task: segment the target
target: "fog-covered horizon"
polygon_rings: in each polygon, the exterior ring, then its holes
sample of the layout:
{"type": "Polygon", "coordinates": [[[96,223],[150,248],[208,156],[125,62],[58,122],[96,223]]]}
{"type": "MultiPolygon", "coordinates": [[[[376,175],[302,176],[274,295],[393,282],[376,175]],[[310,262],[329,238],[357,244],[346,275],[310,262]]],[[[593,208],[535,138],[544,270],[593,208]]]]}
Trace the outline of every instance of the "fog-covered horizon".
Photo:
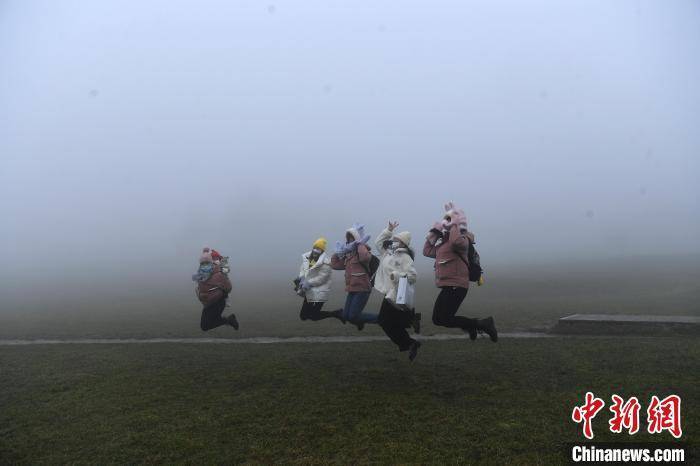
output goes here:
{"type": "Polygon", "coordinates": [[[441,216],[443,202],[453,200],[465,210],[482,256],[497,264],[654,254],[699,254],[700,96],[700,4],[691,1],[379,2],[363,5],[335,1],[57,2],[31,1],[0,2],[0,257],[3,278],[120,275],[155,265],[164,271],[193,272],[202,246],[214,247],[231,256],[236,275],[293,274],[304,251],[322,234],[333,244],[354,221],[363,222],[374,239],[390,219],[413,233],[413,246],[420,251],[426,230],[441,216]]]}

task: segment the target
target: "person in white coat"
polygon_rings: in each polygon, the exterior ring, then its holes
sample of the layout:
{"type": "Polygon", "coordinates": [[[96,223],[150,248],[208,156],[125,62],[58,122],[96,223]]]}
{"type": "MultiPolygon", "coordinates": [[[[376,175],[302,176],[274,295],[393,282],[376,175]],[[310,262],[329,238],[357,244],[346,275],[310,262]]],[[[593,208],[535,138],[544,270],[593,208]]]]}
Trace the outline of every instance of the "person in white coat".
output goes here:
{"type": "Polygon", "coordinates": [[[406,329],[412,327],[416,333],[420,333],[420,313],[415,313],[415,309],[403,309],[396,304],[399,281],[402,277],[406,277],[409,284],[414,285],[418,276],[414,264],[414,253],[410,248],[411,234],[406,231],[394,234],[399,222],[389,222],[387,228],[381,232],[376,241],[376,248],[380,254],[380,264],[375,277],[374,288],[384,295],[378,318],[378,322],[386,334],[398,347],[400,351],[409,351],[409,360],[414,361],[421,343],[410,337],[406,329]]]}
{"type": "Polygon", "coordinates": [[[331,288],[332,269],[330,265],[330,257],[326,256],[327,239],[319,238],[313,243],[312,250],[302,254],[302,262],[297,280],[295,282],[297,293],[305,297],[300,313],[300,319],[316,321],[333,317],[342,321],[339,311],[329,312],[321,310],[328,298],[331,288]]]}

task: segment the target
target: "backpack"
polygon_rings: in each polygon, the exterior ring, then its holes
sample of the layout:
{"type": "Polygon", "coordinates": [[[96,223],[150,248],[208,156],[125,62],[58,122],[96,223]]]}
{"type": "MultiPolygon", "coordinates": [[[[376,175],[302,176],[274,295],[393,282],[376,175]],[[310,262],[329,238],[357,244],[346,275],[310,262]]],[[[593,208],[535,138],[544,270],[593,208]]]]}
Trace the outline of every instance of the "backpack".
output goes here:
{"type": "Polygon", "coordinates": [[[370,285],[374,288],[376,273],[380,265],[380,259],[376,256],[370,252],[371,258],[370,256],[369,267],[366,266],[360,262],[360,263],[367,272],[369,276],[370,280],[370,285]]]}
{"type": "Polygon", "coordinates": [[[459,253],[459,256],[463,262],[467,265],[469,273],[469,282],[476,282],[480,285],[483,283],[482,278],[483,270],[480,264],[480,257],[473,244],[470,240],[466,258],[459,253]]]}
{"type": "Polygon", "coordinates": [[[480,257],[474,246],[470,241],[467,254],[468,261],[469,277],[470,282],[477,282],[481,285],[482,274],[483,276],[483,270],[480,264],[480,257]]]}

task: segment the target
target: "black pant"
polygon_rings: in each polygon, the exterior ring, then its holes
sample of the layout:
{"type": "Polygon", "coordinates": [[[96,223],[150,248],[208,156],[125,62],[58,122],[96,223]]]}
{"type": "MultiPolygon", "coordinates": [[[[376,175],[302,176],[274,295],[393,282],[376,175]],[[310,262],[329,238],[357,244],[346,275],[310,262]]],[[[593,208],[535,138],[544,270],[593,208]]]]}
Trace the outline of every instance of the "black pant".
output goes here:
{"type": "Polygon", "coordinates": [[[411,327],[415,313],[411,311],[406,311],[396,308],[387,298],[383,299],[378,318],[378,322],[388,337],[398,346],[400,351],[404,351],[408,350],[414,341],[405,329],[411,327]]]}
{"type": "Polygon", "coordinates": [[[226,306],[226,298],[221,299],[216,301],[205,306],[202,311],[200,325],[202,330],[205,331],[230,323],[221,316],[226,306]]]}
{"type": "Polygon", "coordinates": [[[468,289],[459,287],[443,287],[435,302],[432,319],[435,325],[453,328],[460,328],[464,330],[472,328],[476,328],[476,319],[472,319],[455,315],[466,296],[468,289]]]}
{"type": "Polygon", "coordinates": [[[308,302],[305,297],[300,313],[300,320],[309,320],[316,321],[332,317],[336,316],[331,312],[323,311],[321,310],[325,302],[308,302]]]}

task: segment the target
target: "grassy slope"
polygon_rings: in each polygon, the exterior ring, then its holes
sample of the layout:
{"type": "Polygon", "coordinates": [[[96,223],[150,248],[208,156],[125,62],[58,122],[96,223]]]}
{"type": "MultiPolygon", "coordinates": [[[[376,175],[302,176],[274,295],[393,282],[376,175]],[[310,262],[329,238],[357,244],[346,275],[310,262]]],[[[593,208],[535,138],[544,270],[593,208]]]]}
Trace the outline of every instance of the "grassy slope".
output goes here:
{"type": "MultiPolygon", "coordinates": [[[[570,411],[588,389],[607,400],[611,393],[639,397],[645,409],[650,395],[676,393],[683,397],[684,439],[693,443],[700,441],[700,389],[700,341],[691,339],[585,339],[503,340],[496,345],[486,341],[427,342],[414,365],[388,343],[295,345],[169,345],[0,347],[0,462],[35,464],[65,462],[100,464],[134,462],[156,463],[287,462],[319,463],[324,462],[481,462],[523,464],[552,464],[565,462],[561,444],[581,439],[579,427],[570,422],[570,411]]],[[[599,415],[594,425],[598,440],[612,439],[606,428],[608,412],[599,415]]],[[[670,434],[652,436],[642,433],[635,440],[670,440],[670,434]]]]}

